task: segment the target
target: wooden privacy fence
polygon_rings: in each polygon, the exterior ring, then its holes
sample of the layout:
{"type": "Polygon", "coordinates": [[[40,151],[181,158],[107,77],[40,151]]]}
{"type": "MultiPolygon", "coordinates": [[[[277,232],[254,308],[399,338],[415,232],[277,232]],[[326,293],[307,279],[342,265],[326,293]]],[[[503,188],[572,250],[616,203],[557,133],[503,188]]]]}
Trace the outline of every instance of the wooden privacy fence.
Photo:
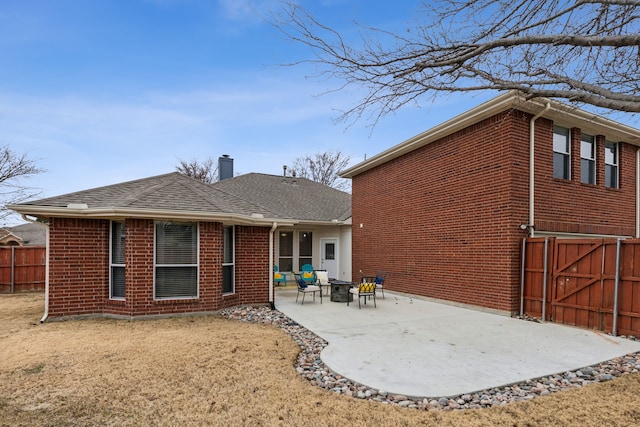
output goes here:
{"type": "Polygon", "coordinates": [[[10,293],[40,290],[44,290],[45,286],[46,254],[46,247],[38,246],[13,246],[9,247],[0,247],[0,293],[10,293]]]}
{"type": "Polygon", "coordinates": [[[628,335],[640,337],[640,239],[563,239],[550,237],[524,239],[522,247],[520,312],[540,319],[608,332],[614,335],[628,335]]]}

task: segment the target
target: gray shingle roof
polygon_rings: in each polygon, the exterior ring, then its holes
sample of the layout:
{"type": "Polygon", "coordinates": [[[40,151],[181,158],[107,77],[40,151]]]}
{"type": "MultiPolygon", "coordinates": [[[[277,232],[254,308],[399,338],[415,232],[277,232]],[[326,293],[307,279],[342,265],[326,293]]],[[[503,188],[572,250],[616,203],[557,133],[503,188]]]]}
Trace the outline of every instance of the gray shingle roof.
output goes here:
{"type": "Polygon", "coordinates": [[[306,221],[331,221],[335,219],[342,220],[349,218],[351,198],[349,194],[303,178],[295,178],[253,173],[232,178],[212,184],[208,184],[175,172],[166,174],[77,192],[28,202],[13,206],[20,212],[24,213],[37,207],[39,212],[51,208],[56,209],[65,208],[71,204],[86,204],[91,210],[108,209],[123,211],[134,210],[139,213],[144,212],[170,211],[179,212],[248,216],[260,214],[266,218],[306,221]]]}
{"type": "Polygon", "coordinates": [[[334,219],[345,220],[351,216],[351,195],[305,178],[299,178],[250,173],[211,184],[213,188],[250,200],[262,207],[269,212],[276,212],[278,217],[303,220],[313,220],[330,221],[334,219]]]}
{"type": "Polygon", "coordinates": [[[7,227],[7,231],[8,230],[15,235],[21,238],[25,245],[35,245],[44,246],[46,243],[46,227],[44,224],[36,223],[25,223],[17,226],[7,227]]]}

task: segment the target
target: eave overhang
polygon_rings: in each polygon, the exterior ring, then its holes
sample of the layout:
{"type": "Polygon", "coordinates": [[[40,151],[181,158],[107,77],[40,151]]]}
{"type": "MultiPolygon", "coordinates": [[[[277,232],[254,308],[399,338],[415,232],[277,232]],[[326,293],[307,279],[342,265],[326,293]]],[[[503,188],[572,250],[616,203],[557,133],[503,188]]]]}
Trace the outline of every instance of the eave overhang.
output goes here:
{"type": "Polygon", "coordinates": [[[348,225],[348,221],[330,220],[305,220],[289,218],[270,218],[258,213],[249,215],[243,214],[218,213],[198,211],[122,208],[114,207],[100,207],[96,208],[86,207],[61,207],[26,205],[7,205],[6,207],[23,215],[27,215],[43,219],[54,217],[67,218],[86,218],[116,220],[128,218],[138,218],[163,220],[220,222],[226,224],[258,226],[266,226],[270,227],[277,222],[280,226],[307,225],[348,225]]]}
{"type": "Polygon", "coordinates": [[[542,117],[550,119],[562,126],[580,128],[586,133],[594,135],[603,135],[612,141],[627,143],[640,146],[640,130],[564,103],[544,98],[527,99],[524,95],[515,91],[510,91],[502,94],[482,104],[411,138],[339,173],[341,178],[350,178],[454,133],[509,109],[515,109],[532,114],[537,114],[549,103],[551,107],[542,117]]]}

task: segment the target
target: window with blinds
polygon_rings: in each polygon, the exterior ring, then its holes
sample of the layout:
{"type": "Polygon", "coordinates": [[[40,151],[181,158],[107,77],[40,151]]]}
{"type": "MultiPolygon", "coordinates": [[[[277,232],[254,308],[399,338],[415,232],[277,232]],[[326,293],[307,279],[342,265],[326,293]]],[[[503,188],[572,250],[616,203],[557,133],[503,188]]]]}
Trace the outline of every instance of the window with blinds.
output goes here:
{"type": "Polygon", "coordinates": [[[110,299],[125,299],[125,223],[121,222],[111,221],[111,227],[110,250],[110,299]]]}
{"type": "Polygon", "coordinates": [[[154,293],[156,299],[195,298],[198,297],[198,229],[196,223],[183,223],[167,221],[157,221],[156,225],[155,246],[155,266],[154,293]]]}
{"type": "Polygon", "coordinates": [[[605,147],[605,186],[611,188],[619,188],[618,176],[619,152],[618,144],[614,142],[606,142],[605,147]]]}

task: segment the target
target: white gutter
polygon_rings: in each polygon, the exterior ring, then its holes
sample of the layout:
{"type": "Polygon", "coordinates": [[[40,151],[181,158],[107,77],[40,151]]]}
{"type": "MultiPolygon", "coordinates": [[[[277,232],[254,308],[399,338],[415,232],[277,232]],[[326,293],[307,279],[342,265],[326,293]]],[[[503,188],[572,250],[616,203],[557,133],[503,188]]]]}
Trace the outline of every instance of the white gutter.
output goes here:
{"type": "MultiPolygon", "coordinates": [[[[39,323],[43,323],[47,320],[49,312],[49,259],[50,237],[50,233],[49,224],[43,223],[46,228],[46,238],[45,242],[46,246],[45,253],[45,311],[39,323]]],[[[29,218],[24,214],[20,216],[26,221],[32,223],[37,223],[37,221],[29,218]]]]}
{"type": "Polygon", "coordinates": [[[273,222],[272,228],[271,228],[269,236],[269,302],[272,310],[275,309],[274,298],[274,273],[273,275],[274,267],[274,234],[278,226],[278,222],[273,222]]]}
{"type": "Polygon", "coordinates": [[[343,221],[329,220],[303,220],[291,218],[272,218],[256,213],[249,215],[244,214],[214,213],[209,212],[135,208],[105,207],[86,207],[78,208],[74,206],[70,207],[60,207],[25,205],[7,205],[6,207],[23,215],[44,217],[81,218],[104,219],[139,218],[146,219],[151,218],[158,219],[196,221],[226,222],[239,225],[270,226],[277,221],[285,221],[290,225],[325,225],[348,224],[349,218],[343,221]]]}
{"type": "Polygon", "coordinates": [[[530,169],[529,184],[529,221],[527,225],[530,233],[530,237],[534,237],[535,231],[535,208],[534,204],[535,200],[535,160],[534,162],[535,154],[535,121],[551,108],[550,100],[546,100],[545,108],[530,119],[530,153],[529,158],[530,163],[529,165],[530,169]]]}

